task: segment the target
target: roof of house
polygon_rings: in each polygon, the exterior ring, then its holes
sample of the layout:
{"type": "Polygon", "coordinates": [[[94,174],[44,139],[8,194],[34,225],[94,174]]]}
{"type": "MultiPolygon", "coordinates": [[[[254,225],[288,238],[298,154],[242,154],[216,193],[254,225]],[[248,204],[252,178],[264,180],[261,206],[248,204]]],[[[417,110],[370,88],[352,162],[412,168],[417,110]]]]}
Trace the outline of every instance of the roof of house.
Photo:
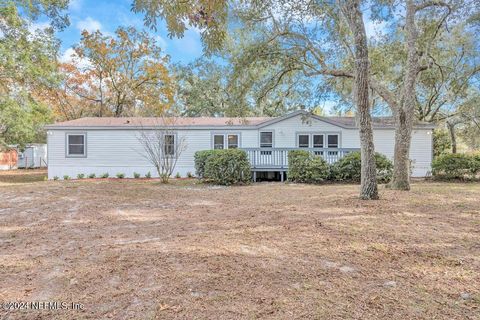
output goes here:
{"type": "MultiPolygon", "coordinates": [[[[90,128],[121,129],[152,128],[156,127],[195,128],[223,128],[227,127],[244,128],[260,128],[292,117],[300,114],[309,117],[335,125],[343,128],[350,129],[358,128],[355,117],[339,117],[335,116],[329,117],[317,116],[305,111],[296,111],[284,116],[278,117],[175,117],[165,117],[161,118],[149,117],[88,117],[47,125],[46,129],[86,129],[90,128]]],[[[393,117],[373,117],[372,122],[373,128],[394,128],[394,121],[393,117]]],[[[418,122],[413,127],[427,129],[434,128],[434,124],[418,122]]]]}
{"type": "Polygon", "coordinates": [[[230,125],[232,126],[243,125],[256,125],[272,119],[271,117],[255,117],[237,118],[215,117],[167,117],[163,118],[147,117],[86,117],[77,119],[58,123],[51,126],[60,127],[80,127],[103,126],[123,126],[127,127],[146,126],[220,126],[230,125]]]}

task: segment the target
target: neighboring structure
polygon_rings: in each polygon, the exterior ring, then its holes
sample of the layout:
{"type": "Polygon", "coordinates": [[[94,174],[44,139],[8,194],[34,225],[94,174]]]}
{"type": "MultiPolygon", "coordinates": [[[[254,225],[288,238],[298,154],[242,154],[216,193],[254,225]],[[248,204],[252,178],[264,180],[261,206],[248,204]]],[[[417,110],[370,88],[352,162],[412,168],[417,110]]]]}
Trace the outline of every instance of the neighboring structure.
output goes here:
{"type": "Polygon", "coordinates": [[[0,152],[0,170],[9,170],[16,169],[17,167],[17,161],[18,155],[16,149],[12,148],[8,148],[8,149],[1,151],[0,152]]]}
{"type": "Polygon", "coordinates": [[[47,144],[29,144],[24,148],[22,152],[18,151],[18,157],[17,168],[36,168],[47,167],[47,144]]]}
{"type": "MultiPolygon", "coordinates": [[[[228,148],[240,148],[247,151],[254,172],[274,172],[283,174],[287,169],[287,152],[293,149],[305,149],[325,158],[330,163],[334,162],[350,151],[360,150],[359,130],[354,117],[322,117],[310,114],[304,111],[297,111],[282,117],[272,118],[263,117],[233,118],[201,117],[197,118],[175,118],[174,125],[168,126],[176,131],[169,139],[177,142],[180,138],[186,142],[186,148],[180,156],[175,171],[184,176],[189,172],[194,173],[194,153],[200,150],[228,148]]],[[[130,178],[136,172],[143,174],[150,172],[155,175],[156,171],[142,155],[143,149],[138,139],[140,130],[153,130],[164,126],[165,121],[159,118],[83,118],[47,126],[48,136],[48,178],[67,176],[74,177],[79,173],[100,175],[107,172],[112,176],[118,173],[123,173],[130,178]]],[[[413,129],[410,156],[413,168],[412,175],[416,177],[425,176],[431,170],[433,125],[418,122],[413,129]]],[[[394,145],[394,127],[392,118],[373,118],[375,150],[393,159],[394,145]]]]}

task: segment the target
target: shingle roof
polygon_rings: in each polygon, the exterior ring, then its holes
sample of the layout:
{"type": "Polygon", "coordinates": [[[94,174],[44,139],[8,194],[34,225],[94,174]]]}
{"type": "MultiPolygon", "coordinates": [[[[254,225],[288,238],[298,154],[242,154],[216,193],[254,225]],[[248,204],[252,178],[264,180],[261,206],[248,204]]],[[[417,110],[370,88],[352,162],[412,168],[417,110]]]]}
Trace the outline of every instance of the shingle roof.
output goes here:
{"type": "Polygon", "coordinates": [[[164,118],[146,117],[87,117],[58,123],[50,126],[52,127],[79,127],[116,126],[132,127],[143,126],[240,126],[257,125],[272,119],[271,117],[255,117],[237,118],[215,117],[168,117],[164,118]]]}
{"type": "MultiPolygon", "coordinates": [[[[374,128],[387,127],[395,127],[395,119],[392,117],[372,117],[372,125],[374,128]]],[[[355,117],[339,117],[334,116],[330,117],[325,117],[334,122],[340,123],[347,127],[356,127],[356,121],[355,117]]],[[[430,128],[434,126],[430,123],[418,121],[413,124],[417,128],[425,127],[426,128],[430,128]]]]}
{"type": "MultiPolygon", "coordinates": [[[[47,129],[78,128],[93,128],[97,127],[106,128],[130,128],[166,126],[174,127],[256,127],[268,125],[299,114],[311,115],[305,111],[297,111],[281,117],[240,117],[236,118],[222,117],[166,117],[162,118],[146,117],[87,117],[58,123],[46,126],[47,129]]],[[[323,121],[345,128],[357,128],[356,117],[339,117],[335,116],[329,117],[323,117],[312,115],[316,119],[323,121]]],[[[372,124],[374,128],[394,128],[394,121],[393,117],[372,117],[372,124]]],[[[414,128],[433,128],[434,126],[428,123],[416,122],[414,128]]]]}

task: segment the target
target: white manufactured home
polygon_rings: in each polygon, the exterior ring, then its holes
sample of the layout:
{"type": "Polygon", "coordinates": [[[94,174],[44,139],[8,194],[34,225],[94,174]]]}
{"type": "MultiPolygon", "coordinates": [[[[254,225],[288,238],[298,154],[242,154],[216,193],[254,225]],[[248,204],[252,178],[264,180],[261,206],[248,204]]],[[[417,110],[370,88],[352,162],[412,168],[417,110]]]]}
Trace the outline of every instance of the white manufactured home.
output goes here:
{"type": "MultiPolygon", "coordinates": [[[[275,173],[283,178],[288,168],[287,154],[289,150],[304,149],[322,157],[331,164],[350,152],[360,149],[359,130],[354,117],[324,117],[313,115],[304,111],[297,111],[284,116],[275,118],[265,117],[227,118],[214,117],[177,118],[168,125],[168,141],[175,143],[181,140],[185,147],[179,158],[174,172],[186,177],[189,172],[194,174],[194,155],[196,151],[214,149],[239,148],[246,151],[251,162],[252,172],[275,173]]],[[[93,173],[98,176],[108,172],[111,177],[123,172],[126,177],[132,177],[134,172],[144,175],[148,172],[155,176],[156,172],[153,166],[145,159],[143,147],[139,140],[142,132],[162,129],[165,125],[165,119],[132,117],[130,118],[83,118],[47,126],[48,138],[48,179],[67,175],[73,178],[82,173],[88,175],[93,173]]],[[[418,122],[413,129],[410,156],[412,163],[412,176],[418,177],[426,176],[431,169],[433,125],[418,122]]],[[[373,119],[375,150],[393,160],[394,144],[394,128],[392,118],[379,117],[373,119]]]]}

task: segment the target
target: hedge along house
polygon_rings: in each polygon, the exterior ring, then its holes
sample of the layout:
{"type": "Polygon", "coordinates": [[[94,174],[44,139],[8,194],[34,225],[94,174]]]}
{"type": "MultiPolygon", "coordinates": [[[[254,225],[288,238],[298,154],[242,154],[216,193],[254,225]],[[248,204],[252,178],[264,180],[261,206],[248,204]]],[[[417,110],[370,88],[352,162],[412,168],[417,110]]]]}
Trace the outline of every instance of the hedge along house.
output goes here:
{"type": "MultiPolygon", "coordinates": [[[[288,151],[296,149],[304,149],[324,158],[328,163],[333,163],[349,152],[360,150],[359,130],[354,117],[324,117],[313,115],[304,111],[297,111],[284,116],[272,118],[268,117],[224,118],[219,117],[177,118],[170,124],[159,118],[83,118],[47,126],[48,150],[48,178],[67,176],[74,177],[82,173],[86,175],[94,173],[98,176],[105,173],[115,176],[118,172],[132,178],[134,171],[143,175],[150,171],[154,177],[157,171],[144,156],[144,149],[139,139],[141,132],[168,129],[166,140],[173,144],[183,141],[185,147],[179,156],[175,170],[183,176],[195,172],[194,163],[194,153],[200,150],[238,148],[245,150],[248,154],[254,176],[267,173],[274,173],[283,179],[288,167],[288,151]]],[[[413,129],[410,156],[412,163],[412,176],[417,177],[425,176],[431,171],[433,125],[418,122],[413,129]]],[[[373,118],[375,150],[393,160],[395,136],[393,119],[388,117],[373,118]]],[[[170,147],[166,151],[175,149],[170,147]]]]}

